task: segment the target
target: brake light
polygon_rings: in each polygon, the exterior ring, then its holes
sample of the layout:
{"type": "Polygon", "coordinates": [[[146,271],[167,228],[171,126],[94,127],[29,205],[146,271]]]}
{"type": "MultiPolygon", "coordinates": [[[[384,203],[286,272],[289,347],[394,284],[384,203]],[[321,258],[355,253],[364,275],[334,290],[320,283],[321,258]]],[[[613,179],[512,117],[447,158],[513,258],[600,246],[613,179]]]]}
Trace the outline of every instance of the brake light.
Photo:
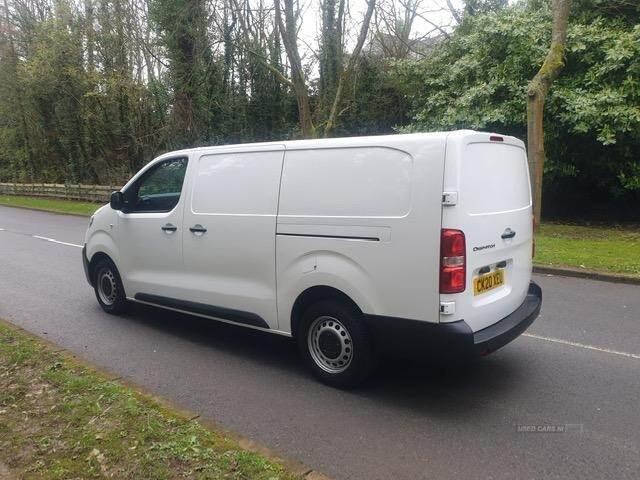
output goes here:
{"type": "Polygon", "coordinates": [[[452,229],[442,229],[440,251],[441,255],[440,270],[440,293],[459,293],[465,291],[466,279],[466,252],[465,237],[463,231],[452,229]]]}

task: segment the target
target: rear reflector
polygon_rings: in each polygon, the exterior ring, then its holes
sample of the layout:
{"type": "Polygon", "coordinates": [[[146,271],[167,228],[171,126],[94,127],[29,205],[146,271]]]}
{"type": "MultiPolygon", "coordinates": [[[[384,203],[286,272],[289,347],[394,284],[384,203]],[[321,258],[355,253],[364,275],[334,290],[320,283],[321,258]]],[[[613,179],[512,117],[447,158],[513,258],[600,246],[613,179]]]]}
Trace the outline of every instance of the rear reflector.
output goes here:
{"type": "Polygon", "coordinates": [[[535,239],[537,231],[537,225],[535,217],[535,215],[532,215],[532,260],[535,256],[535,239]]]}
{"type": "Polygon", "coordinates": [[[440,293],[459,293],[465,291],[466,279],[466,252],[465,237],[463,231],[452,229],[442,229],[441,234],[441,243],[440,250],[441,254],[440,271],[440,293]]]}

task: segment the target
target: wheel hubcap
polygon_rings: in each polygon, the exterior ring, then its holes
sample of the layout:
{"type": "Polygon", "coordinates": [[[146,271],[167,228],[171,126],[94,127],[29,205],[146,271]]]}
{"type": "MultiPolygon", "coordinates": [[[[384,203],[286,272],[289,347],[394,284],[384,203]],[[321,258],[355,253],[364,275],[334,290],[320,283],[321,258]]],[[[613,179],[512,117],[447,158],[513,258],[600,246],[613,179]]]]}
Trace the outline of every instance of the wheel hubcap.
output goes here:
{"type": "Polygon", "coordinates": [[[348,331],[340,321],[332,317],[326,316],[321,316],[314,320],[309,328],[307,338],[310,354],[314,361],[320,368],[329,373],[340,373],[346,370],[350,365],[353,355],[353,345],[351,337],[348,331]]]}
{"type": "Polygon", "coordinates": [[[112,305],[115,301],[117,297],[117,286],[114,273],[109,269],[104,269],[99,272],[97,281],[98,293],[101,301],[107,305],[112,305]]]}

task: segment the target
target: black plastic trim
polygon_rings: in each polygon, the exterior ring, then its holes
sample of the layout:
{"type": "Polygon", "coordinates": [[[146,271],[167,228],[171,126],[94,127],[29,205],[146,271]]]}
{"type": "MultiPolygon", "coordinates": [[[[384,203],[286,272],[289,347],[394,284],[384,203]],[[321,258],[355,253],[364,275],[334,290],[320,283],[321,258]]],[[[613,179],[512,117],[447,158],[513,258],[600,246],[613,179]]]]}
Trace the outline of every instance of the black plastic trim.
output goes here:
{"type": "Polygon", "coordinates": [[[258,315],[253,313],[195,302],[177,299],[152,294],[138,293],[133,297],[137,300],[161,306],[178,309],[184,311],[231,321],[236,323],[243,324],[266,329],[270,328],[266,321],[258,315]]]}
{"type": "Polygon", "coordinates": [[[86,244],[84,244],[82,250],[83,269],[88,283],[93,287],[93,282],[90,275],[89,266],[89,262],[86,255],[86,244]]]}
{"type": "Polygon", "coordinates": [[[514,312],[491,326],[474,333],[464,320],[447,323],[439,323],[401,318],[364,314],[363,318],[372,334],[375,348],[380,352],[406,356],[436,355],[439,357],[458,358],[488,354],[500,348],[513,340],[526,330],[538,316],[542,305],[542,290],[535,282],[531,282],[525,300],[514,312]]]}
{"type": "Polygon", "coordinates": [[[375,348],[379,353],[396,355],[404,357],[445,356],[453,358],[466,356],[473,348],[473,333],[469,326],[462,320],[445,324],[426,321],[375,315],[364,315],[364,319],[373,337],[373,343],[375,348]]]}
{"type": "Polygon", "coordinates": [[[531,282],[529,286],[528,293],[520,307],[509,315],[498,322],[484,329],[478,331],[473,334],[474,347],[477,354],[485,354],[490,353],[500,348],[513,340],[525,331],[533,322],[538,317],[542,304],[542,290],[535,282],[531,282]]]}
{"type": "Polygon", "coordinates": [[[333,235],[317,234],[308,234],[286,233],[277,233],[277,235],[285,236],[304,237],[324,238],[347,239],[359,240],[374,241],[380,241],[380,238],[376,237],[352,236],[333,235]]]}

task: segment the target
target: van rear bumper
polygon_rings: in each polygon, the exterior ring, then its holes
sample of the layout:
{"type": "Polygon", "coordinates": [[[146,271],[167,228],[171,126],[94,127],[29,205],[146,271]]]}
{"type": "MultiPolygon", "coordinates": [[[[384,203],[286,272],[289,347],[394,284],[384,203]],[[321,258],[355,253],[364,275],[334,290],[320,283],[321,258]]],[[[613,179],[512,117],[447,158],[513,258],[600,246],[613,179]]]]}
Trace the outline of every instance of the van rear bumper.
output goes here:
{"type": "Polygon", "coordinates": [[[448,323],[435,323],[390,317],[371,315],[365,315],[365,320],[374,338],[374,346],[380,353],[391,353],[406,356],[443,356],[448,358],[486,355],[500,348],[513,340],[525,331],[539,315],[542,303],[542,290],[535,282],[531,282],[525,300],[514,312],[492,325],[474,333],[464,320],[448,323]]]}
{"type": "Polygon", "coordinates": [[[513,340],[525,331],[533,322],[538,317],[542,304],[542,292],[540,286],[531,281],[526,298],[518,309],[500,321],[473,334],[474,348],[476,354],[484,355],[492,352],[500,348],[513,340]]]}

